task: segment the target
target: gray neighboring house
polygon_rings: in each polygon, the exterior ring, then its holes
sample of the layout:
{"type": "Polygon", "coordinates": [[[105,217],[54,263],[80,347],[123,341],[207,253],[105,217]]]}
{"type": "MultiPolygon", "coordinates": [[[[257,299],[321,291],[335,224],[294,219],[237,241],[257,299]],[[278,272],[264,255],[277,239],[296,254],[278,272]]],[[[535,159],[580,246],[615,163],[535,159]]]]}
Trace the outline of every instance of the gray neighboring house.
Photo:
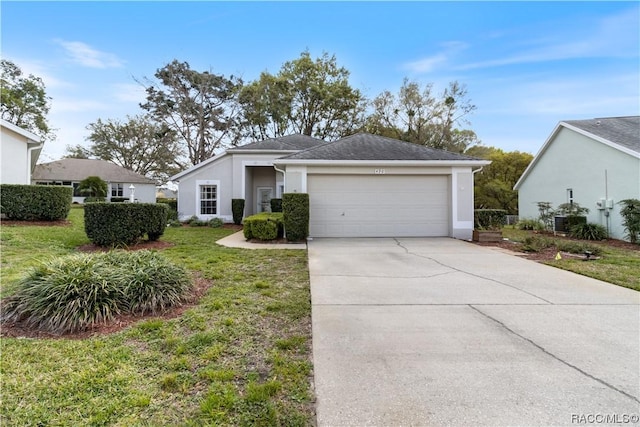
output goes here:
{"type": "Polygon", "coordinates": [[[132,191],[130,188],[133,184],[134,199],[139,202],[146,203],[156,203],[156,186],[154,181],[144,176],[110,162],[102,160],[68,158],[60,160],[37,165],[33,173],[32,182],[39,185],[59,185],[74,186],[73,203],[83,203],[85,197],[77,191],[77,187],[80,182],[90,176],[97,176],[107,182],[108,186],[107,199],[116,198],[124,198],[129,199],[132,191]]]}
{"type": "Polygon", "coordinates": [[[231,198],[242,198],[246,200],[245,216],[268,209],[268,202],[271,197],[281,197],[281,193],[308,193],[310,200],[310,237],[359,237],[448,236],[470,240],[473,228],[473,173],[491,162],[463,155],[430,148],[370,134],[360,133],[330,143],[300,135],[295,135],[257,142],[230,150],[171,178],[181,183],[178,198],[179,210],[183,218],[193,215],[206,218],[216,216],[231,221],[231,198]],[[206,203],[211,194],[215,194],[216,214],[207,214],[210,204],[206,203]]]}
{"type": "Polygon", "coordinates": [[[0,136],[1,141],[0,152],[0,183],[7,184],[16,184],[27,185],[31,184],[31,174],[35,167],[43,146],[43,142],[40,137],[26,130],[7,121],[0,119],[0,136]]]}
{"type": "Polygon", "coordinates": [[[537,202],[551,202],[554,208],[563,203],[574,202],[591,210],[587,217],[588,222],[600,224],[607,228],[611,237],[624,240],[625,236],[618,202],[624,199],[640,199],[640,116],[629,116],[563,121],[558,124],[514,187],[519,193],[519,217],[524,218],[538,218],[537,202]]]}

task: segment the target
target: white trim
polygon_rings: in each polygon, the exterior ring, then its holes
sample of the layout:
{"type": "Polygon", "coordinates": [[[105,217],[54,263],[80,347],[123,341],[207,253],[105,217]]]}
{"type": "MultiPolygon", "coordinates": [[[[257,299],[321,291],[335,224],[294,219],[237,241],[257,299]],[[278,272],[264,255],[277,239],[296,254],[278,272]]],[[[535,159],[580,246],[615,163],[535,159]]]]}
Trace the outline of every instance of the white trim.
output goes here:
{"type": "Polygon", "coordinates": [[[443,167],[458,166],[465,167],[484,166],[489,165],[492,161],[484,160],[312,160],[290,159],[276,159],[272,162],[276,165],[309,165],[352,166],[367,166],[371,165],[382,166],[438,166],[443,167]]]}
{"type": "Polygon", "coordinates": [[[181,178],[213,162],[214,162],[223,157],[228,153],[224,152],[219,154],[218,154],[183,171],[169,178],[169,181],[179,182],[180,178],[181,178]]]}
{"type": "Polygon", "coordinates": [[[195,209],[195,214],[198,218],[207,219],[211,219],[217,217],[222,217],[220,214],[220,200],[222,200],[221,195],[221,189],[220,180],[196,180],[196,186],[195,209]],[[206,215],[200,214],[200,208],[201,196],[200,187],[203,186],[216,186],[216,214],[208,214],[206,215]]]}
{"type": "Polygon", "coordinates": [[[604,144],[605,145],[623,152],[627,154],[640,159],[640,153],[618,144],[614,142],[601,137],[569,124],[564,122],[559,123],[567,128],[604,144]]]}
{"type": "Polygon", "coordinates": [[[39,136],[23,128],[14,124],[3,119],[0,119],[0,125],[26,138],[32,142],[40,144],[42,140],[39,136]]]}

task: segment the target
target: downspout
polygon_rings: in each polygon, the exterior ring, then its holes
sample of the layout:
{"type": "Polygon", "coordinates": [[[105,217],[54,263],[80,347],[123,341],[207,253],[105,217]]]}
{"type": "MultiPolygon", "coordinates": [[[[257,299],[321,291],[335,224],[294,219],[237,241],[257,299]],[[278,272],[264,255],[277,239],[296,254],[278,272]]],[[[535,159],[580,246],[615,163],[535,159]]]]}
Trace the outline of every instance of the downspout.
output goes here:
{"type": "Polygon", "coordinates": [[[276,171],[282,173],[283,175],[283,183],[285,190],[286,188],[286,175],[284,170],[278,169],[278,167],[274,164],[273,166],[276,171]]]}
{"type": "MultiPolygon", "coordinates": [[[[473,178],[472,183],[473,181],[472,194],[472,207],[475,213],[475,174],[482,171],[484,167],[485,166],[481,166],[481,167],[475,170],[472,170],[472,174],[473,178]]],[[[473,216],[474,218],[474,222],[473,220],[474,226],[474,230],[475,228],[475,214],[473,216]]]]}
{"type": "Polygon", "coordinates": [[[39,145],[28,148],[27,163],[27,170],[29,171],[28,176],[28,184],[31,184],[32,179],[32,175],[33,169],[31,163],[32,151],[39,149],[42,149],[44,143],[40,143],[39,145]]]}

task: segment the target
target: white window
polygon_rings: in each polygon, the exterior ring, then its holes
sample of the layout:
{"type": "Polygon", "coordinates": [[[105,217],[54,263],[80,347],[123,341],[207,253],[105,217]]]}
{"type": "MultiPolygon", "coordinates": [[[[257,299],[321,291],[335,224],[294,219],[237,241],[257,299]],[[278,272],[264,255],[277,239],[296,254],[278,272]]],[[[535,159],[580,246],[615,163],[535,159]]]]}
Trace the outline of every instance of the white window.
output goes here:
{"type": "Polygon", "coordinates": [[[200,200],[199,215],[217,215],[217,185],[200,185],[199,189],[200,193],[200,200]]]}
{"type": "Polygon", "coordinates": [[[112,183],[111,186],[111,197],[123,197],[123,194],[124,184],[120,183],[114,184],[116,183],[112,183]]]}

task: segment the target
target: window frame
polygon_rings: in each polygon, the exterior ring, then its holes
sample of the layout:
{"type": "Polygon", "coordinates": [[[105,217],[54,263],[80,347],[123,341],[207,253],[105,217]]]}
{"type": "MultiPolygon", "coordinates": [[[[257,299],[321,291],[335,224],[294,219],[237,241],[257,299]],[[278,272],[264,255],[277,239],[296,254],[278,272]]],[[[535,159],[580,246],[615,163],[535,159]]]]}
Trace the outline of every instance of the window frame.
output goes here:
{"type": "Polygon", "coordinates": [[[196,194],[195,213],[198,218],[207,219],[218,217],[220,217],[220,209],[221,191],[220,180],[196,180],[196,194]],[[215,199],[202,199],[203,193],[202,194],[203,187],[215,187],[215,199]],[[202,213],[202,202],[207,201],[214,202],[213,207],[215,213],[202,213]]]}

